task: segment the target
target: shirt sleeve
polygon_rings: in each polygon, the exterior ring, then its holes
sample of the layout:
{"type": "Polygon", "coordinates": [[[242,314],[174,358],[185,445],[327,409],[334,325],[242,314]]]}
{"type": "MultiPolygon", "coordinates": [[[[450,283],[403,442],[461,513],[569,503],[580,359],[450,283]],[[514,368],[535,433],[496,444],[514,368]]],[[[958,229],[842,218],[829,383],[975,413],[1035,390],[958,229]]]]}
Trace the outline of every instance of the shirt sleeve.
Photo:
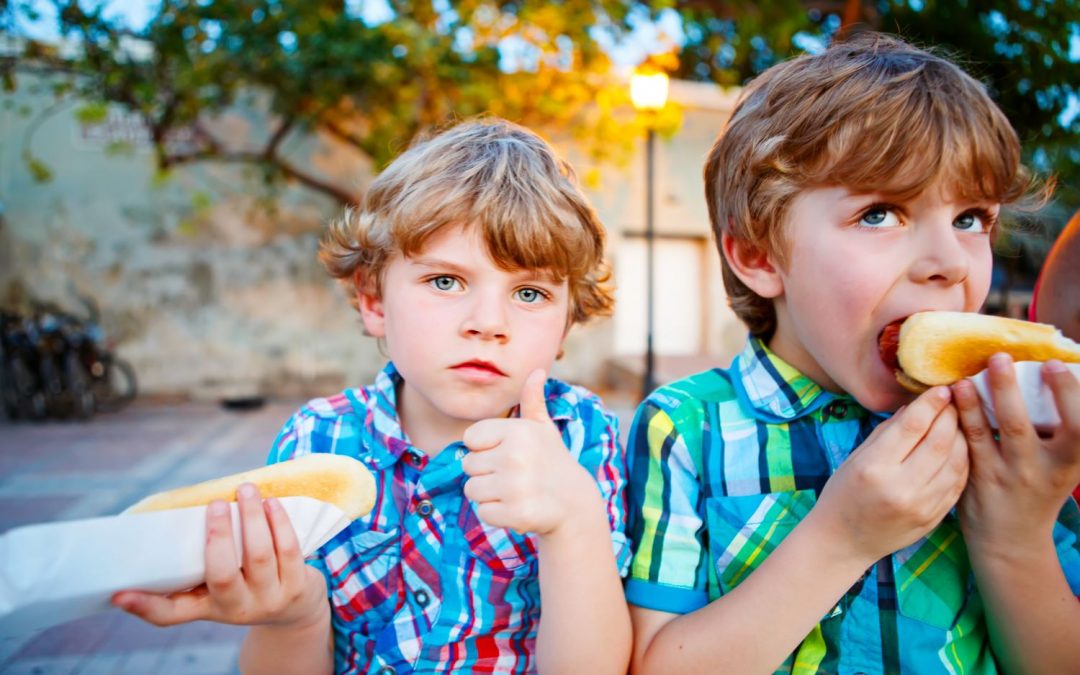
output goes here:
{"type": "Polygon", "coordinates": [[[1053,532],[1055,544],[1062,567],[1073,594],[1080,599],[1080,511],[1075,500],[1070,497],[1066,502],[1060,513],[1053,532]]]}
{"type": "MultiPolygon", "coordinates": [[[[620,442],[617,416],[605,408],[594,395],[586,398],[580,414],[583,423],[581,429],[583,434],[579,463],[588,471],[595,481],[601,494],[612,535],[613,548],[620,575],[625,577],[630,563],[630,548],[626,533],[626,486],[627,476],[625,455],[620,442]]],[[[565,430],[572,436],[575,432],[569,427],[565,430]]],[[[570,438],[570,444],[572,448],[575,440],[570,438]]]]}
{"type": "Polygon", "coordinates": [[[326,452],[331,451],[327,449],[320,450],[313,449],[313,445],[326,445],[326,443],[318,443],[316,425],[320,418],[307,406],[294,413],[281,429],[272,444],[267,459],[267,464],[274,464],[297,458],[317,451],[326,452]]]}
{"type": "Polygon", "coordinates": [[[628,443],[629,482],[629,535],[634,547],[630,571],[626,586],[626,595],[629,602],[639,607],[681,614],[688,613],[706,605],[709,601],[707,586],[708,559],[701,539],[705,521],[698,509],[702,489],[693,455],[669,414],[655,394],[640,405],[632,426],[628,443]]]}

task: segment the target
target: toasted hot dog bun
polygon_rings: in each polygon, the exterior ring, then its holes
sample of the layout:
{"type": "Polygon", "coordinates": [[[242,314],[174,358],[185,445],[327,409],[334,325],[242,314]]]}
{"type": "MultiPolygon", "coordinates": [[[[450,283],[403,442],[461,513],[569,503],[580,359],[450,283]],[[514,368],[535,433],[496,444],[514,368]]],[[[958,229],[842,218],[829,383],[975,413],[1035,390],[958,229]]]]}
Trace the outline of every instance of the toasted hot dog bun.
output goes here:
{"type": "Polygon", "coordinates": [[[931,311],[912,314],[900,326],[897,358],[900,368],[897,372],[897,380],[910,391],[919,392],[936,385],[948,385],[986,370],[990,357],[997,353],[1007,353],[1016,361],[1043,361],[1055,359],[1071,363],[1080,363],[1080,344],[1066,338],[1054,326],[975,313],[931,311]]]}
{"type": "Polygon", "coordinates": [[[306,496],[337,505],[352,520],[369,513],[375,502],[375,483],[371,474],[361,461],[347,456],[317,453],[291,460],[151,495],[127,509],[124,513],[140,513],[207,505],[213,500],[236,501],[236,490],[241,484],[250,482],[257,486],[262,497],[277,497],[306,496]]]}

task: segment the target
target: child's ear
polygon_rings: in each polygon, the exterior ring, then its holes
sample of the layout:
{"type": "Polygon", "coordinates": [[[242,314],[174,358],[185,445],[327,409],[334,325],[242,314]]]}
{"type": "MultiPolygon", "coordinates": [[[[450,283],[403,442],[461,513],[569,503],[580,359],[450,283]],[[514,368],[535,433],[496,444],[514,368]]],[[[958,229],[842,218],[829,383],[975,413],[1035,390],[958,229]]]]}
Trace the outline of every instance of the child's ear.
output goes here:
{"type": "Polygon", "coordinates": [[[380,297],[371,292],[357,290],[358,305],[366,332],[371,336],[377,338],[385,338],[385,320],[384,307],[380,297]]]}
{"type": "Polygon", "coordinates": [[[783,282],[772,256],[763,249],[751,246],[748,242],[741,241],[724,232],[721,241],[721,245],[724,256],[735,275],[749,288],[763,298],[777,298],[783,293],[783,282]]]}

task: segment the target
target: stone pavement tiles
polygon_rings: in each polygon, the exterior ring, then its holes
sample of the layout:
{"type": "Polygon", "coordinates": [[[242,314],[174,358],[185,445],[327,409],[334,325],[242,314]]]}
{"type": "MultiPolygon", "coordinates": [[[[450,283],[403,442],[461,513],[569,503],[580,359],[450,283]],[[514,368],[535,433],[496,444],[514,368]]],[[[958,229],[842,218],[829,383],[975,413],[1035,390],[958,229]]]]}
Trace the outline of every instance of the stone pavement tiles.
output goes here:
{"type": "MultiPolygon", "coordinates": [[[[13,424],[0,421],[0,532],[26,524],[114,515],[142,497],[153,492],[261,466],[277,431],[300,402],[279,402],[246,412],[232,412],[210,404],[155,405],[138,403],[118,413],[98,416],[86,423],[13,424]]],[[[7,675],[88,675],[109,674],[216,675],[236,672],[236,654],[245,629],[205,622],[160,629],[116,610],[14,638],[0,638],[0,673],[7,675]]]]}

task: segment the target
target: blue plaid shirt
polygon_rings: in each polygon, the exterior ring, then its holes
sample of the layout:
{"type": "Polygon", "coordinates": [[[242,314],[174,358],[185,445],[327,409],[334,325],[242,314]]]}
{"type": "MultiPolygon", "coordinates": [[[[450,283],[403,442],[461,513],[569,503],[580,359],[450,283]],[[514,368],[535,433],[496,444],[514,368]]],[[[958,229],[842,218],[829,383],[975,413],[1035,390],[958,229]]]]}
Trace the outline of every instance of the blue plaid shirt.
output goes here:
{"type": "MultiPolygon", "coordinates": [[[[752,338],[729,370],[708,370],[658,390],[641,405],[631,431],[628,452],[630,471],[629,534],[636,550],[626,588],[627,600],[638,606],[673,613],[689,613],[724,595],[746,578],[811,509],[827,479],[884,417],[868,412],[848,396],[829,394],[752,338]]],[[[951,514],[926,537],[875,564],[842,598],[777,670],[783,673],[843,673],[952,674],[993,673],[998,671],[989,646],[984,612],[955,514],[951,514]]],[[[1074,592],[1080,595],[1080,513],[1071,498],[1063,509],[1053,532],[1059,557],[1074,592]]]]}
{"type": "MultiPolygon", "coordinates": [[[[310,453],[334,453],[360,458],[373,473],[377,486],[376,506],[317,551],[310,563],[324,573],[329,587],[337,673],[482,672],[523,673],[535,671],[535,638],[541,613],[536,537],[486,525],[476,516],[475,505],[464,497],[461,459],[468,450],[460,443],[454,443],[432,458],[410,444],[397,420],[394,389],[401,379],[391,363],[378,376],[374,385],[311,401],[285,424],[270,453],[269,464],[310,453]]],[[[561,433],[569,452],[593,476],[606,505],[616,558],[623,573],[629,564],[629,548],[624,532],[624,458],[618,443],[617,419],[588,391],[549,378],[545,388],[548,411],[561,433]]]]}

